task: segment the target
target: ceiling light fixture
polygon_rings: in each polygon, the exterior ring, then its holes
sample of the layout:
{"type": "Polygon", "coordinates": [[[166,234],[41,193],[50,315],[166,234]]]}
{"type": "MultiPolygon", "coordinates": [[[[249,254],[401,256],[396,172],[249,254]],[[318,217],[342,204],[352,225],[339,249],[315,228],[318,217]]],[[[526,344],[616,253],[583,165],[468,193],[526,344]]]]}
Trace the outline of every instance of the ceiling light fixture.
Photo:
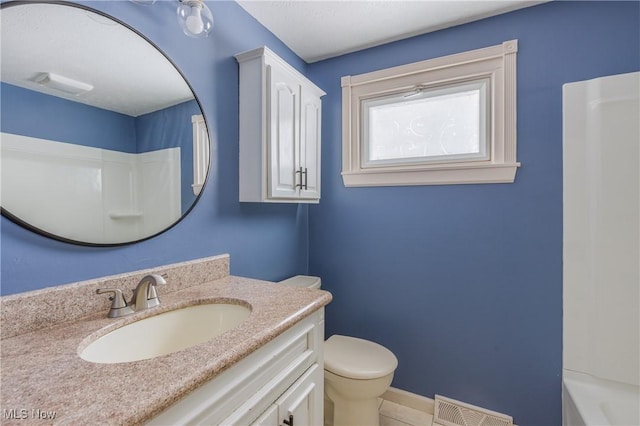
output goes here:
{"type": "MultiPolygon", "coordinates": [[[[214,24],[214,20],[211,12],[204,2],[204,0],[176,0],[180,3],[177,8],[177,16],[180,27],[187,36],[194,38],[204,38],[208,36],[212,29],[214,24]]],[[[131,0],[132,2],[140,4],[149,5],[154,4],[156,0],[131,0]]]]}
{"type": "Polygon", "coordinates": [[[48,72],[37,74],[33,81],[43,86],[77,96],[81,94],[93,90],[93,85],[79,81],[63,76],[48,72]]]}
{"type": "Polygon", "coordinates": [[[213,27],[213,17],[209,8],[205,5],[203,0],[179,0],[180,4],[177,9],[178,20],[181,28],[186,35],[195,38],[202,38],[207,37],[213,27]]]}

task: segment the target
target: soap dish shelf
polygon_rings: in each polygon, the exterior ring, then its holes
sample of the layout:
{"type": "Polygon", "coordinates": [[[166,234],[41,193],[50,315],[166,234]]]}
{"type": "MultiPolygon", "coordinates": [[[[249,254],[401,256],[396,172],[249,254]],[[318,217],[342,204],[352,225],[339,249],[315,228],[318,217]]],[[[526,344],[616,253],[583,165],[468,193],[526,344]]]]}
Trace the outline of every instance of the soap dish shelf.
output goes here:
{"type": "Polygon", "coordinates": [[[130,219],[136,219],[144,217],[142,212],[134,211],[113,211],[108,213],[110,218],[115,220],[130,219]]]}

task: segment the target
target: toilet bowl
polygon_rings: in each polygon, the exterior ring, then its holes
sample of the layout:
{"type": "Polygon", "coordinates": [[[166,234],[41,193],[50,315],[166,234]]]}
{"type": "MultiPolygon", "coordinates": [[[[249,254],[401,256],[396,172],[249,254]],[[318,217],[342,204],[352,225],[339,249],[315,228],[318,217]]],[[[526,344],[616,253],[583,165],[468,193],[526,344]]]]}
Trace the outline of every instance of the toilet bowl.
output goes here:
{"type": "MultiPolygon", "coordinates": [[[[394,354],[385,347],[370,341],[353,337],[338,335],[333,335],[324,342],[324,381],[325,395],[333,404],[333,426],[379,426],[378,398],[389,388],[398,362],[394,354]]],[[[321,278],[308,276],[296,276],[280,282],[281,284],[304,287],[321,288],[321,278]]]]}
{"type": "Polygon", "coordinates": [[[376,343],[366,340],[353,337],[338,335],[332,335],[324,343],[325,377],[325,392],[334,405],[333,426],[379,426],[378,398],[390,387],[397,364],[397,359],[393,353],[386,348],[376,343]]]}

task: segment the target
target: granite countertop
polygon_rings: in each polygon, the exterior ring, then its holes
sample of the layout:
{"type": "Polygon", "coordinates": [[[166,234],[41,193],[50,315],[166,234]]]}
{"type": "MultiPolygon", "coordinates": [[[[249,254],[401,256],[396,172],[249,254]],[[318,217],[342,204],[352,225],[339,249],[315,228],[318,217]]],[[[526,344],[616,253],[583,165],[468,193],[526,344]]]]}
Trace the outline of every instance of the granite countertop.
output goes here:
{"type": "Polygon", "coordinates": [[[1,385],[2,417],[0,421],[3,425],[52,424],[121,424],[134,425],[146,422],[185,395],[208,381],[301,320],[330,302],[331,294],[326,291],[277,285],[268,282],[232,276],[226,277],[161,296],[162,304],[158,307],[119,319],[106,318],[107,311],[4,339],[1,344],[1,385]],[[79,357],[77,349],[111,330],[139,319],[166,311],[194,304],[212,302],[250,304],[252,311],[249,318],[235,328],[209,341],[175,353],[136,362],[113,364],[97,364],[85,361],[79,357]]]}

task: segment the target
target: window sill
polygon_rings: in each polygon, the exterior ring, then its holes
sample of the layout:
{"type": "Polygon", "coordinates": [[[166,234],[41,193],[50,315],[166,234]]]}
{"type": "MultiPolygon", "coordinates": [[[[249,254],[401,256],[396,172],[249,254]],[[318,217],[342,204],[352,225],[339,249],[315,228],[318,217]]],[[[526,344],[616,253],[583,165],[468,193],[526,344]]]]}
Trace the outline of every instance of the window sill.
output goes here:
{"type": "Polygon", "coordinates": [[[400,170],[388,169],[361,169],[357,171],[345,172],[341,173],[345,187],[392,186],[433,185],[460,184],[513,183],[515,179],[516,171],[520,163],[511,164],[449,164],[432,166],[428,169],[410,169],[404,168],[400,170]]]}

